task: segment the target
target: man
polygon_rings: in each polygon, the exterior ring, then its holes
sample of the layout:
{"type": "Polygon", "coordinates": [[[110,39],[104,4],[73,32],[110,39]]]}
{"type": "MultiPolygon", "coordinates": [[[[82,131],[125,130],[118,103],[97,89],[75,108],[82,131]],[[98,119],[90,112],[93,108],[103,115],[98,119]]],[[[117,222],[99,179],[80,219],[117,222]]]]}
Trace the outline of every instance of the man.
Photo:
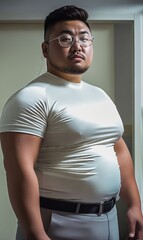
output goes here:
{"type": "Polygon", "coordinates": [[[93,39],[90,28],[87,22],[88,15],[86,11],[75,6],[65,6],[49,14],[45,21],[44,43],[42,45],[43,54],[47,61],[48,72],[33,81],[10,98],[3,109],[0,126],[2,147],[4,156],[4,162],[7,175],[7,181],[10,200],[18,220],[17,240],[88,240],[119,240],[116,208],[114,203],[120,194],[128,206],[127,215],[129,223],[129,236],[133,239],[143,239],[143,220],[139,195],[133,172],[132,160],[125,143],[122,138],[123,128],[122,122],[114,104],[104,91],[82,81],[82,75],[91,65],[93,54],[93,39]]]}

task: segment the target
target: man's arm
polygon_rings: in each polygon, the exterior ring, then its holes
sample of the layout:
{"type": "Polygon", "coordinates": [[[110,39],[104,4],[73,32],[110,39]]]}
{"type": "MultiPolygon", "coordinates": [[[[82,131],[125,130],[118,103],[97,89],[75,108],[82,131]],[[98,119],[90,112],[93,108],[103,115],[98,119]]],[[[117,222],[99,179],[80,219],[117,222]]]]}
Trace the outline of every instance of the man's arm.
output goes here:
{"type": "Polygon", "coordinates": [[[134,174],[134,170],[131,156],[125,143],[123,139],[121,138],[116,142],[115,147],[115,152],[116,152],[120,168],[121,176],[121,190],[120,194],[123,199],[127,205],[128,209],[127,212],[127,216],[129,224],[129,236],[132,237],[136,237],[135,239],[143,240],[143,217],[141,211],[141,203],[139,194],[134,174]]]}
{"type": "Polygon", "coordinates": [[[24,230],[26,234],[26,240],[49,240],[49,239],[44,230],[40,212],[39,201],[39,187],[37,177],[34,171],[34,165],[36,161],[39,151],[42,139],[39,137],[33,135],[20,133],[1,133],[1,142],[4,158],[4,165],[6,170],[8,190],[11,203],[15,213],[24,230]]]}

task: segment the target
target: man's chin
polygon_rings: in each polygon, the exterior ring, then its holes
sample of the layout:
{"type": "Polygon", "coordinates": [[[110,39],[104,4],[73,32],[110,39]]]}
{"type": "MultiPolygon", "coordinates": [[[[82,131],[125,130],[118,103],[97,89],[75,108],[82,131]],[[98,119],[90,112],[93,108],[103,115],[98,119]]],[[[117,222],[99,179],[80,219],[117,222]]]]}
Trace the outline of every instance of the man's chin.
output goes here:
{"type": "Polygon", "coordinates": [[[66,73],[78,75],[85,73],[88,69],[90,67],[85,67],[87,68],[67,68],[63,69],[63,72],[66,73]]]}

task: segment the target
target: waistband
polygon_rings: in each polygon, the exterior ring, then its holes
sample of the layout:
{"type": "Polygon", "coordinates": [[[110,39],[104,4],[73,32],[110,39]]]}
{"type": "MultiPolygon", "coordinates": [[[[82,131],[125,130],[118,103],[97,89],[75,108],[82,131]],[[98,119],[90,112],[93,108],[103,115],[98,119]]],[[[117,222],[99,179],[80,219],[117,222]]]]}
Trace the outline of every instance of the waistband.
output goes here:
{"type": "Polygon", "coordinates": [[[114,206],[116,201],[116,197],[114,197],[111,199],[107,201],[98,203],[86,203],[74,202],[62,200],[52,199],[53,198],[40,197],[40,207],[43,208],[44,208],[57,211],[73,213],[80,214],[90,214],[94,213],[100,216],[102,214],[104,214],[110,211],[114,206]]]}

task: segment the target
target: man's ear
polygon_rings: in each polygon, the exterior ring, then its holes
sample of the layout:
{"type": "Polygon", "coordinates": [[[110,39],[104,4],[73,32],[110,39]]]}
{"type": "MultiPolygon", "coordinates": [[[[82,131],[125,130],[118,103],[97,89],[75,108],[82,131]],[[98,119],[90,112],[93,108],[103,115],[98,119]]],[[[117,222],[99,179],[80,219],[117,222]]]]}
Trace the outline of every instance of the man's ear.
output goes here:
{"type": "Polygon", "coordinates": [[[48,57],[48,44],[44,42],[43,42],[41,47],[42,47],[43,56],[46,58],[48,57]]]}

